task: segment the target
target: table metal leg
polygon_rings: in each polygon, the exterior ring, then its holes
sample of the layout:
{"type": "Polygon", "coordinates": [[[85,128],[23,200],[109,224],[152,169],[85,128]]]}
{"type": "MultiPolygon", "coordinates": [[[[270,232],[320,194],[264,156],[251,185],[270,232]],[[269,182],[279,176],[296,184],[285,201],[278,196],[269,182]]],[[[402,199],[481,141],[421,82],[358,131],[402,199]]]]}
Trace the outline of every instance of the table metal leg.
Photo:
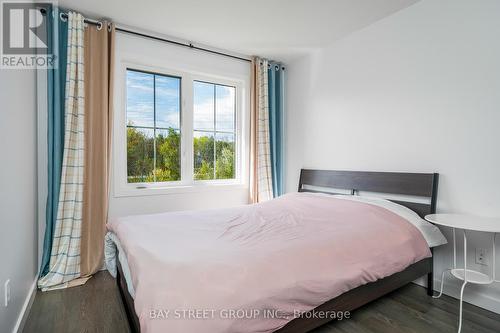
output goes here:
{"type": "Polygon", "coordinates": [[[462,285],[460,295],[460,303],[459,318],[459,322],[458,333],[462,332],[461,331],[462,325],[463,304],[463,297],[464,289],[467,283],[465,280],[464,283],[462,285]]]}
{"type": "Polygon", "coordinates": [[[447,269],[443,270],[441,277],[441,280],[440,291],[438,295],[432,296],[432,297],[436,299],[441,297],[443,293],[444,276],[446,272],[448,272],[452,270],[450,269],[447,269]]]}
{"type": "Polygon", "coordinates": [[[456,238],[456,230],[457,229],[453,228],[453,268],[456,269],[456,238]]]}
{"type": "Polygon", "coordinates": [[[462,285],[460,295],[460,301],[459,316],[459,320],[458,333],[462,332],[461,331],[462,325],[463,305],[463,295],[465,287],[467,283],[467,243],[466,230],[463,230],[464,244],[464,282],[462,285]]]}
{"type": "MultiPolygon", "coordinates": [[[[453,269],[456,269],[456,231],[454,227],[453,230],[453,269]]],[[[444,279],[444,277],[445,273],[451,271],[451,269],[446,269],[442,272],[441,279],[440,291],[438,295],[432,297],[436,299],[441,297],[443,293],[444,279]]]]}
{"type": "Polygon", "coordinates": [[[497,233],[493,233],[492,255],[492,281],[495,282],[500,282],[496,280],[496,239],[497,233]]]}

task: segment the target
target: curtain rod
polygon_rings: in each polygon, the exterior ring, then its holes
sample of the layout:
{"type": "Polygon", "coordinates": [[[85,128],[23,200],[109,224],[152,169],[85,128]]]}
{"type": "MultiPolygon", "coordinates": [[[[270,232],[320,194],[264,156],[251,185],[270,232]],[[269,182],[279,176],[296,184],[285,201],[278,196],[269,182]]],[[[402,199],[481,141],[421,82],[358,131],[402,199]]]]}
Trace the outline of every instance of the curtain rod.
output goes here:
{"type": "MultiPolygon", "coordinates": [[[[115,28],[116,31],[133,35],[151,39],[168,43],[179,46],[206,52],[231,58],[247,62],[251,62],[253,60],[245,58],[222,52],[217,51],[206,48],[196,46],[191,43],[184,43],[152,35],[147,34],[132,30],[118,27],[115,28]]],[[[97,26],[102,28],[102,22],[85,18],[84,21],[85,23],[97,26]]],[[[68,16],[67,13],[60,13],[61,19],[67,19],[68,16]]],[[[42,14],[46,14],[46,10],[42,7],[40,10],[42,14]]]]}
{"type": "Polygon", "coordinates": [[[230,54],[217,51],[201,47],[196,46],[191,43],[185,43],[179,42],[172,40],[151,35],[123,28],[117,27],[116,26],[115,30],[121,32],[133,35],[151,39],[168,43],[197,50],[206,52],[231,58],[248,62],[251,62],[251,60],[246,58],[241,57],[230,54]]]}

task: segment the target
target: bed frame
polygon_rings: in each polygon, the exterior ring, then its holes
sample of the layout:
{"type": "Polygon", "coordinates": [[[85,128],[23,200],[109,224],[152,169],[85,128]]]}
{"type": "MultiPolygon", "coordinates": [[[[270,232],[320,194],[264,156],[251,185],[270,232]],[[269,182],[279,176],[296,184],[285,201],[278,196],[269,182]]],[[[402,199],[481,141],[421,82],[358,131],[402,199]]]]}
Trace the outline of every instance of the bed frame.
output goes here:
{"type": "MultiPolygon", "coordinates": [[[[298,190],[302,192],[326,193],[331,194],[338,193],[356,195],[361,191],[366,192],[372,192],[388,196],[393,195],[403,196],[409,199],[399,200],[388,199],[414,211],[420,216],[435,213],[438,187],[438,173],[403,173],[381,172],[342,171],[301,169],[298,190]],[[426,203],[417,203],[409,198],[416,198],[425,199],[426,203]]],[[[433,293],[433,258],[430,257],[411,265],[404,270],[382,279],[360,286],[334,298],[310,311],[352,311],[427,274],[427,293],[430,297],[433,293]]],[[[128,290],[119,261],[117,259],[117,282],[132,332],[140,332],[139,321],[134,309],[134,301],[128,290]]],[[[332,320],[328,318],[316,318],[307,315],[292,320],[276,332],[281,333],[301,333],[309,331],[332,320]]]]}

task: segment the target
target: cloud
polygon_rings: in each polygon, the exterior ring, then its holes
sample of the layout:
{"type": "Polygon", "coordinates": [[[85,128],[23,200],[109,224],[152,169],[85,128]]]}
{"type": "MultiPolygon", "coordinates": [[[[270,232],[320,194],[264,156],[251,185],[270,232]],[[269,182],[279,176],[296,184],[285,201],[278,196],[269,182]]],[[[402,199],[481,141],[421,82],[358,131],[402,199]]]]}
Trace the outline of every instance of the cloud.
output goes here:
{"type": "MultiPolygon", "coordinates": [[[[153,126],[154,121],[153,106],[153,75],[147,73],[127,71],[127,122],[137,126],[153,126]]],[[[163,76],[157,76],[156,83],[156,126],[178,128],[180,123],[179,111],[180,79],[163,76]]],[[[214,84],[194,81],[194,130],[214,131],[214,84]]],[[[217,111],[216,128],[219,131],[234,132],[235,102],[235,87],[215,86],[216,92],[215,107],[217,111]]]]}
{"type": "MultiPolygon", "coordinates": [[[[215,108],[217,113],[216,120],[216,130],[221,131],[228,131],[230,132],[234,130],[235,97],[235,88],[218,86],[215,103],[215,108]]],[[[202,99],[195,96],[194,111],[194,130],[214,130],[214,100],[213,96],[204,95],[202,99]]]]}

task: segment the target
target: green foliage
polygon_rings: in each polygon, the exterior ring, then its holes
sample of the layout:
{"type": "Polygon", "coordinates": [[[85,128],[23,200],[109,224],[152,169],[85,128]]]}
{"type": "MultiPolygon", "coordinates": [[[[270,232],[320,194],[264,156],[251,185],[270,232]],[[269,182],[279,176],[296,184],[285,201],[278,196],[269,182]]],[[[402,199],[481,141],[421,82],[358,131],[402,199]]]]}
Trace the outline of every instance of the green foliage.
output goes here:
{"type": "Polygon", "coordinates": [[[195,137],[193,142],[194,148],[194,179],[199,180],[205,180],[214,179],[214,171],[213,167],[214,153],[214,140],[213,136],[203,136],[198,138],[195,137]]]}
{"type": "Polygon", "coordinates": [[[194,178],[197,180],[209,180],[214,178],[213,164],[205,160],[203,160],[202,162],[201,160],[201,165],[195,169],[195,173],[194,178]]]}
{"type": "MultiPolygon", "coordinates": [[[[154,139],[136,128],[127,127],[127,174],[129,183],[140,182],[148,182],[177,181],[181,179],[180,148],[180,133],[171,128],[169,128],[166,134],[158,134],[156,138],[156,169],[154,161],[154,139]]],[[[220,140],[214,142],[213,136],[202,136],[193,140],[194,150],[194,179],[200,180],[219,179],[231,179],[235,177],[234,158],[234,143],[220,140]],[[215,175],[214,172],[214,148],[215,150],[215,175]]]]}
{"type": "Polygon", "coordinates": [[[158,182],[163,181],[176,180],[172,177],[172,173],[167,169],[165,169],[155,168],[150,174],[146,176],[144,182],[158,182]]]}
{"type": "Polygon", "coordinates": [[[230,179],[234,178],[234,148],[233,144],[228,142],[218,141],[217,144],[216,170],[216,179],[230,179]]]}
{"type": "Polygon", "coordinates": [[[156,143],[157,147],[156,176],[156,181],[166,181],[181,180],[180,153],[180,134],[171,128],[168,128],[167,136],[159,135],[158,134],[156,143]]]}
{"type": "Polygon", "coordinates": [[[153,151],[154,145],[153,138],[149,138],[142,132],[134,128],[127,128],[127,166],[128,182],[145,182],[147,176],[152,172],[154,163],[153,158],[154,156],[153,151]]]}

